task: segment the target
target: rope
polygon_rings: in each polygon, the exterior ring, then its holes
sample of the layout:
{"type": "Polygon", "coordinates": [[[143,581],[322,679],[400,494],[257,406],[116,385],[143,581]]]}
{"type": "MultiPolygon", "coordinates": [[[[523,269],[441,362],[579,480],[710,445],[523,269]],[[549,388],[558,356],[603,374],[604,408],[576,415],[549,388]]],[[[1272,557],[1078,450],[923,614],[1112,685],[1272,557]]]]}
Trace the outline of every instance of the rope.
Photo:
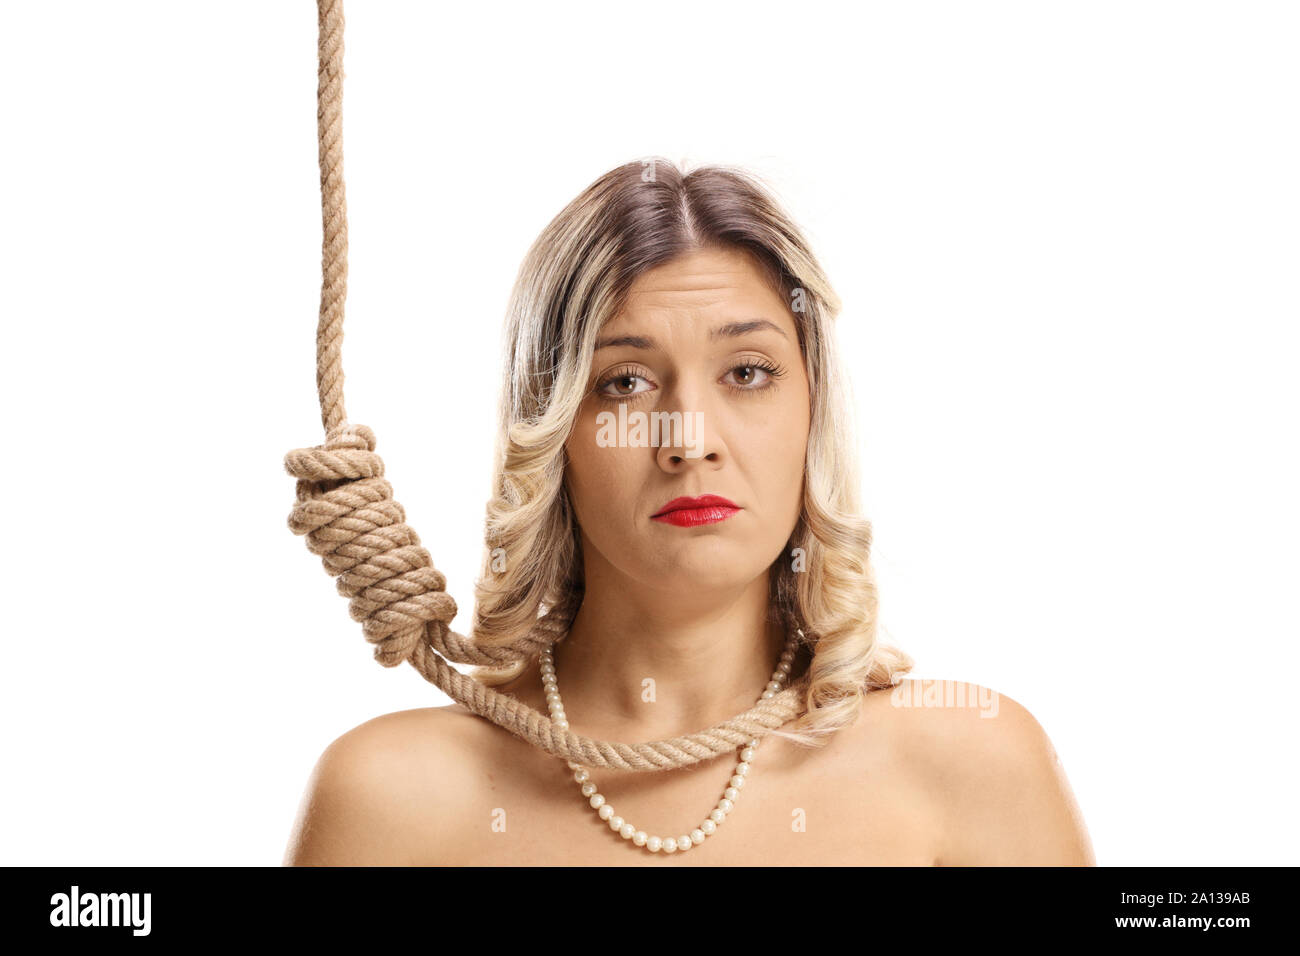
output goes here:
{"type": "Polygon", "coordinates": [[[550,754],[590,767],[645,771],[676,769],[728,753],[784,724],[801,713],[808,675],[736,717],[687,736],[634,744],[595,740],[555,726],[546,715],[455,670],[447,661],[495,667],[530,658],[565,635],[568,616],[552,607],[525,636],[507,647],[485,648],[448,627],[458,611],[442,575],[412,529],[385,476],[372,428],[345,420],[341,350],[347,271],[347,224],[342,159],[343,14],[341,0],[318,0],[319,27],[318,126],[323,228],[322,282],[317,341],[317,384],[325,440],[321,445],[293,450],[284,457],[285,470],[296,479],[296,501],[287,523],[294,534],[304,535],[309,551],[320,556],[368,641],[375,644],[374,658],[388,668],[407,662],[453,700],[550,754]]]}

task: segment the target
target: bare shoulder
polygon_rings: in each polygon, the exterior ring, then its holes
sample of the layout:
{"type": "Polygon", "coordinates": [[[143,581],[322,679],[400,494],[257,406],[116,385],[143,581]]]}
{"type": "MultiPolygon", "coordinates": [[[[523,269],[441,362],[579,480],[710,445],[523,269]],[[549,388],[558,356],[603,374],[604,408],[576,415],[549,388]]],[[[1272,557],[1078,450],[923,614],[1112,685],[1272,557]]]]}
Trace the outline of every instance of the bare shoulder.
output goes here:
{"type": "Polygon", "coordinates": [[[878,691],[877,708],[889,707],[894,732],[905,742],[909,765],[928,790],[936,795],[941,820],[939,865],[1096,865],[1087,829],[1062,765],[1046,732],[1029,710],[1010,697],[977,684],[958,681],[905,679],[895,688],[878,691]]]}
{"type": "Polygon", "coordinates": [[[469,798],[475,784],[476,752],[473,739],[477,718],[459,706],[403,710],[373,718],[344,733],[327,746],[313,768],[296,818],[284,860],[285,865],[421,865],[436,856],[439,847],[452,847],[456,830],[445,822],[455,818],[455,810],[469,798]]]}

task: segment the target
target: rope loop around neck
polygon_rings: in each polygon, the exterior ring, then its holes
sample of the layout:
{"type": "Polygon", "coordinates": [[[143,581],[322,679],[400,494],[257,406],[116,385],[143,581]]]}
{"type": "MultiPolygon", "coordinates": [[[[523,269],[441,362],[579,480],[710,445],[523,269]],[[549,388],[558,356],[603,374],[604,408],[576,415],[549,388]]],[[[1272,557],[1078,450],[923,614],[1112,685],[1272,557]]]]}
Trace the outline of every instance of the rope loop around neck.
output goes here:
{"type": "Polygon", "coordinates": [[[347,270],[347,226],[342,161],[343,14],[341,0],[318,0],[318,125],[323,227],[321,302],[317,332],[317,385],[325,440],[320,445],[292,450],[284,458],[285,471],[296,479],[296,499],[287,523],[292,532],[304,538],[349,602],[349,615],[361,624],[365,639],[375,645],[374,657],[386,668],[408,662],[426,679],[464,707],[551,754],[594,768],[652,771],[675,769],[727,754],[801,714],[808,674],[734,718],[683,737],[633,744],[595,740],[555,726],[546,715],[457,671],[450,662],[498,667],[530,659],[565,635],[568,616],[551,609],[514,645],[485,648],[449,628],[458,608],[446,589],[446,582],[395,499],[371,427],[346,421],[341,354],[347,270]]]}

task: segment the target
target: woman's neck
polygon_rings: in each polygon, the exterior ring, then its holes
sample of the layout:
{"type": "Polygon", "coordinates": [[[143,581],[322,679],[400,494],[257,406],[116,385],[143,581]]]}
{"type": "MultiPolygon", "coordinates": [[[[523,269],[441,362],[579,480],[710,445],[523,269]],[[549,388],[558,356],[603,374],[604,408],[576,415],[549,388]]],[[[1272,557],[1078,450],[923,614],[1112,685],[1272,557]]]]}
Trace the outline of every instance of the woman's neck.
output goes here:
{"type": "Polygon", "coordinates": [[[762,578],[731,595],[694,594],[689,597],[614,592],[589,586],[568,635],[554,646],[556,679],[571,729],[587,737],[634,742],[680,736],[718,723],[752,708],[767,685],[787,637],[780,625],[770,621],[768,583],[762,578]]]}

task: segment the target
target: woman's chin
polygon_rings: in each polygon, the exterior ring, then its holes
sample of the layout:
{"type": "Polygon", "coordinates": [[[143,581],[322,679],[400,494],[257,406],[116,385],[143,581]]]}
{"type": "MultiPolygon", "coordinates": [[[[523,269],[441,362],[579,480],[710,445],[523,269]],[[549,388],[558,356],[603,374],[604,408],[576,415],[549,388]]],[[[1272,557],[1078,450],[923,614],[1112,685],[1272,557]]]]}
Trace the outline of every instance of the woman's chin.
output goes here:
{"type": "Polygon", "coordinates": [[[714,550],[707,553],[693,554],[687,549],[681,553],[673,556],[662,571],[654,572],[649,578],[657,588],[692,592],[713,591],[724,593],[749,585],[754,579],[767,571],[767,565],[754,565],[754,552],[741,549],[714,550]]]}

